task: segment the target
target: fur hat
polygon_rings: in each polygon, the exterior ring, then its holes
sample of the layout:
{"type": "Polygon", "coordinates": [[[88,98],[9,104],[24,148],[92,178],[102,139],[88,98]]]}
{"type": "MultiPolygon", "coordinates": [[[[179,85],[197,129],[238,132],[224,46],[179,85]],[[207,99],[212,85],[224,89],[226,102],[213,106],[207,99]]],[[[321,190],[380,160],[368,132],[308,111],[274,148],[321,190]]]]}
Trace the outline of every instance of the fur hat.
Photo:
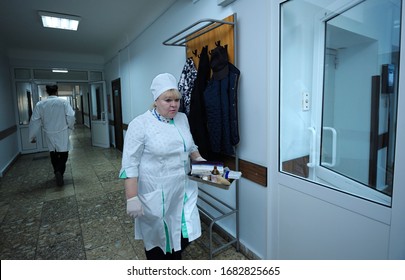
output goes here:
{"type": "Polygon", "coordinates": [[[211,51],[211,58],[210,65],[213,73],[212,74],[212,78],[215,80],[221,80],[228,76],[229,70],[228,63],[228,59],[227,46],[225,47],[221,46],[217,46],[216,48],[211,51]]]}

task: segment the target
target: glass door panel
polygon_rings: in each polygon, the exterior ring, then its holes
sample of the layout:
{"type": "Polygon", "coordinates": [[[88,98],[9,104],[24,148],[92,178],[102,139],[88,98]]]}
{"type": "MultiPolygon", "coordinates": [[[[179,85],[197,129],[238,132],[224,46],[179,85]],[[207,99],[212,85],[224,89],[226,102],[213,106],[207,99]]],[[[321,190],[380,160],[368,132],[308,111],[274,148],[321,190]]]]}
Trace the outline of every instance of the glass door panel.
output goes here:
{"type": "Polygon", "coordinates": [[[401,0],[387,1],[372,0],[358,1],[326,1],[322,2],[290,0],[282,5],[281,13],[280,102],[280,162],[281,170],[331,188],[386,205],[391,204],[396,117],[396,108],[398,89],[400,16],[401,0]]]}
{"type": "Polygon", "coordinates": [[[107,112],[107,102],[106,97],[105,82],[103,81],[101,82],[95,82],[90,84],[91,93],[90,96],[91,129],[92,141],[92,145],[94,146],[106,148],[110,147],[109,132],[109,126],[107,112]]]}
{"type": "Polygon", "coordinates": [[[31,83],[29,82],[17,82],[16,85],[17,104],[18,106],[19,124],[22,125],[28,125],[35,105],[33,100],[33,96],[31,88],[31,83]]]}

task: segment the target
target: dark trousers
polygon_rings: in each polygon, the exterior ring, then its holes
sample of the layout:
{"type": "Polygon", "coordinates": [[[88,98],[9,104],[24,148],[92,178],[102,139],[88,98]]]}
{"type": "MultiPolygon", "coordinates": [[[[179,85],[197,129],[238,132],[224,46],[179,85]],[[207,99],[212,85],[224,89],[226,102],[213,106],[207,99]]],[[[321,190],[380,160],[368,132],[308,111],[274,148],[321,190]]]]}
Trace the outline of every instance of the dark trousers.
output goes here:
{"type": "Polygon", "coordinates": [[[59,172],[63,175],[65,171],[66,167],[66,163],[68,158],[68,152],[60,152],[52,151],[51,153],[50,151],[51,162],[53,166],[54,172],[54,173],[59,172]]]}
{"type": "Polygon", "coordinates": [[[173,251],[172,249],[172,253],[167,253],[165,254],[160,247],[155,247],[148,251],[145,248],[145,252],[147,260],[181,260],[182,258],[182,253],[185,248],[190,244],[188,240],[188,238],[182,238],[181,243],[181,250],[179,251],[173,251]]]}

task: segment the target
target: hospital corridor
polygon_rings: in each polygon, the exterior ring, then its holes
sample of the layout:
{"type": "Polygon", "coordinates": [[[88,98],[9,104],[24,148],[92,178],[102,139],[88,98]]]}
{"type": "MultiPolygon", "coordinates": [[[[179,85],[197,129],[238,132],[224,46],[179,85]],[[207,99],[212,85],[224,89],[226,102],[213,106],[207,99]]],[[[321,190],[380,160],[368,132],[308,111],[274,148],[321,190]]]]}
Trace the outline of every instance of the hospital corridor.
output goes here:
{"type": "MultiPolygon", "coordinates": [[[[209,262],[211,266],[242,263],[243,267],[254,267],[255,262],[315,260],[405,260],[405,27],[405,0],[136,0],[63,1],[59,0],[12,0],[0,4],[0,101],[0,258],[8,263],[17,263],[19,267],[8,271],[34,274],[21,260],[72,260],[121,260],[108,263],[180,257],[183,237],[194,241],[181,253],[182,260],[209,262]],[[72,125],[75,118],[65,173],[68,127],[72,125]],[[63,149],[50,140],[49,134],[60,142],[63,149]],[[53,110],[44,118],[45,106],[53,110]],[[57,111],[55,104],[64,106],[57,111]]],[[[102,272],[96,280],[116,278],[102,272]]],[[[64,277],[82,270],[64,269],[64,277]]],[[[35,262],[39,275],[48,272],[35,262]]],[[[237,270],[224,270],[225,277],[237,270]]],[[[88,268],[91,262],[77,261],[88,268]]]]}
{"type": "MultiPolygon", "coordinates": [[[[100,148],[91,146],[91,136],[90,129],[83,125],[77,125],[71,137],[73,148],[70,152],[63,187],[56,185],[48,152],[21,155],[11,167],[4,177],[0,178],[0,216],[1,220],[0,231],[0,255],[2,260],[127,260],[146,259],[142,241],[133,239],[133,222],[126,212],[123,182],[117,177],[121,164],[121,152],[113,148],[100,148]]],[[[205,260],[210,258],[207,246],[207,226],[202,222],[203,235],[187,247],[183,254],[183,260],[205,260]]],[[[231,246],[214,255],[213,259],[244,260],[249,259],[231,246]]]]}

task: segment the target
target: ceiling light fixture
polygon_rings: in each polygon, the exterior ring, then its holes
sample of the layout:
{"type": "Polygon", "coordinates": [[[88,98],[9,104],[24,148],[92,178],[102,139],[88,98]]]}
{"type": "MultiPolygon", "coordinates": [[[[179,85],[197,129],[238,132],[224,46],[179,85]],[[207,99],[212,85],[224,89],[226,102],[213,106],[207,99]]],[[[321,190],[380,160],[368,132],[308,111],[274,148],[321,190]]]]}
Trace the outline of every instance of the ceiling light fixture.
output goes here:
{"type": "Polygon", "coordinates": [[[41,17],[42,21],[44,27],[52,28],[56,28],[60,29],[77,31],[79,23],[81,19],[80,17],[72,15],[69,15],[57,13],[42,11],[38,11],[38,13],[41,17]]]}
{"type": "Polygon", "coordinates": [[[68,70],[66,69],[52,69],[52,72],[55,73],[68,73],[68,70]]]}

